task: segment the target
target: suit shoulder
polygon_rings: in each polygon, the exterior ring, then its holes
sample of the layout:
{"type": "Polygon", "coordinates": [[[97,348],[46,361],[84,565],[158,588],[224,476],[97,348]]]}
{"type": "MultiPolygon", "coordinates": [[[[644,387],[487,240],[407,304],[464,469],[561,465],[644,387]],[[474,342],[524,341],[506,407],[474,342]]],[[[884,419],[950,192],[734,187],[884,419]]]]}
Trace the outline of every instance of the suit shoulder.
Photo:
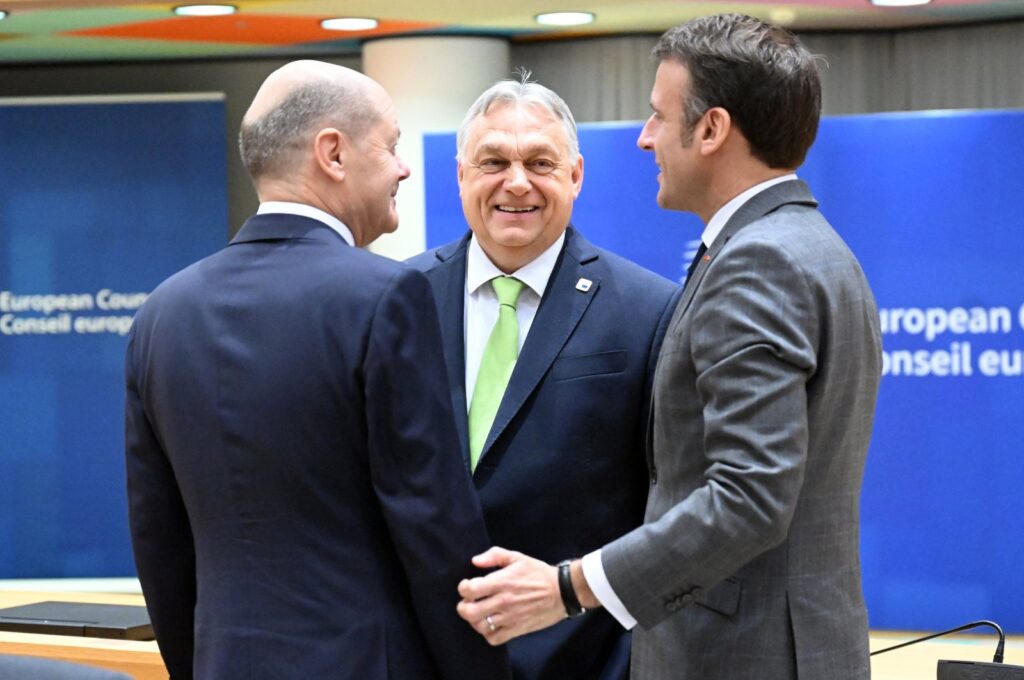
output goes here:
{"type": "Polygon", "coordinates": [[[447,246],[442,246],[437,248],[429,249],[424,252],[406,259],[405,264],[421,272],[427,272],[434,268],[440,261],[437,256],[438,252],[443,248],[449,247],[447,246]]]}
{"type": "Polygon", "coordinates": [[[197,261],[170,275],[156,286],[147,298],[147,302],[164,298],[174,299],[180,296],[190,296],[199,288],[203,286],[204,270],[213,265],[224,256],[225,249],[221,249],[197,261]]]}
{"type": "Polygon", "coordinates": [[[406,264],[422,272],[427,273],[457,258],[465,255],[468,247],[469,240],[468,233],[459,238],[404,260],[406,264]]]}
{"type": "Polygon", "coordinates": [[[737,232],[727,245],[732,250],[749,247],[778,252],[779,256],[792,262],[794,267],[815,269],[817,265],[832,261],[836,258],[853,258],[847,245],[827,220],[817,209],[800,205],[787,205],[751,223],[737,232]]]}
{"type": "Polygon", "coordinates": [[[598,260],[611,278],[635,291],[636,295],[647,298],[669,300],[680,285],[628,259],[606,249],[595,247],[600,256],[598,260]]]}
{"type": "Polygon", "coordinates": [[[349,260],[349,266],[357,267],[361,273],[387,280],[403,272],[409,271],[409,267],[403,262],[359,248],[351,247],[340,250],[340,256],[349,260]]]}

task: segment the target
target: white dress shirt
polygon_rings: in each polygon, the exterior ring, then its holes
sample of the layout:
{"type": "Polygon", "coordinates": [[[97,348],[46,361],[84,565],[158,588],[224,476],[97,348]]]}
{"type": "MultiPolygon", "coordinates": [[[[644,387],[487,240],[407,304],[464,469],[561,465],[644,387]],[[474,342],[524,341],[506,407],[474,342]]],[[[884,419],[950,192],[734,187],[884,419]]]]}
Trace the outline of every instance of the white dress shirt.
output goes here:
{"type": "Polygon", "coordinates": [[[268,201],[260,204],[256,214],[289,214],[307,217],[322,222],[338,233],[350,246],[354,246],[354,238],[349,228],[334,216],[324,211],[309,205],[299,203],[279,201],[268,201]]]}
{"type": "MultiPolygon", "coordinates": [[[[483,353],[494,325],[498,317],[498,299],[490,283],[491,278],[506,275],[490,260],[473,235],[468,246],[465,283],[464,320],[466,398],[467,410],[471,402],[483,353]]],[[[510,275],[523,282],[525,286],[519,298],[516,310],[519,329],[518,345],[521,350],[531,327],[541,300],[564,242],[565,236],[564,231],[558,239],[535,259],[510,275]]]]}
{"type": "MultiPolygon", "coordinates": [[[[596,598],[609,613],[627,629],[632,629],[638,623],[623,604],[609,583],[601,561],[601,549],[583,556],[581,566],[587,583],[596,598]]],[[[756,195],[772,186],[783,182],[797,179],[796,174],[790,173],[752,186],[726,203],[714,214],[702,233],[701,242],[709,249],[731,217],[746,203],[756,195]]]]}

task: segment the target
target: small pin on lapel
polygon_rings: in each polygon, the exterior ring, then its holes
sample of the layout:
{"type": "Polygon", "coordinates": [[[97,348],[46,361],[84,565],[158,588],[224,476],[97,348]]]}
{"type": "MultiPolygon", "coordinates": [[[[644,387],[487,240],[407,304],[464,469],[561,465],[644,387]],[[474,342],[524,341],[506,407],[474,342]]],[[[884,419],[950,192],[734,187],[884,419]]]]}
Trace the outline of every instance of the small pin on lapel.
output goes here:
{"type": "Polygon", "coordinates": [[[706,253],[703,257],[703,261],[706,262],[710,262],[711,260],[711,256],[707,254],[706,253]]]}
{"type": "Polygon", "coordinates": [[[584,292],[588,292],[592,286],[592,281],[588,279],[584,278],[580,278],[577,282],[575,287],[579,291],[584,292]]]}

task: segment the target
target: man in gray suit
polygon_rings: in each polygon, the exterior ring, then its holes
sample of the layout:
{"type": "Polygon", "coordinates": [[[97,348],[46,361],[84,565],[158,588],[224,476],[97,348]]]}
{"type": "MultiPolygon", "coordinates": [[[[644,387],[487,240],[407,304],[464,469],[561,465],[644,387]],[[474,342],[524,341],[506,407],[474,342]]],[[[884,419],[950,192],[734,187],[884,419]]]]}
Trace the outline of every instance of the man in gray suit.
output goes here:
{"type": "Polygon", "coordinates": [[[820,83],[814,59],[789,33],[749,17],[722,15],[693,20],[666,32],[654,50],[660,62],[651,99],[653,111],[637,143],[653,153],[660,169],[659,206],[697,213],[706,223],[700,250],[662,346],[654,383],[649,465],[652,485],[644,525],[568,566],[569,588],[553,566],[497,547],[474,559],[477,565],[504,569],[460,583],[460,614],[494,644],[563,619],[562,598],[577,598],[585,608],[604,606],[626,627],[634,626],[632,678],[863,680],[869,676],[867,615],[861,590],[858,525],[860,487],[880,377],[881,345],[876,304],[858,262],[817,209],[808,187],[794,176],[816,134],[820,109],[820,83]]]}

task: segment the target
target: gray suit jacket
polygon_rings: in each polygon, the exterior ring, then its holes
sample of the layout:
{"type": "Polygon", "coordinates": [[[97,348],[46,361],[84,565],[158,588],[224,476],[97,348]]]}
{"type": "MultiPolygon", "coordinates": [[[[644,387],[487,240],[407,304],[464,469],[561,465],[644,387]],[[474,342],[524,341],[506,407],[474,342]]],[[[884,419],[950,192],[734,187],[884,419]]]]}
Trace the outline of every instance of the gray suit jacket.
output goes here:
{"type": "Polygon", "coordinates": [[[671,321],[655,374],[649,460],[653,483],[643,526],[605,547],[601,556],[610,584],[640,625],[634,633],[633,679],[720,680],[863,680],[869,676],[867,615],[861,590],[858,525],[860,488],[881,370],[881,342],[876,304],[858,262],[819,212],[805,183],[782,182],[755,196],[733,216],[696,269],[671,321]]]}

